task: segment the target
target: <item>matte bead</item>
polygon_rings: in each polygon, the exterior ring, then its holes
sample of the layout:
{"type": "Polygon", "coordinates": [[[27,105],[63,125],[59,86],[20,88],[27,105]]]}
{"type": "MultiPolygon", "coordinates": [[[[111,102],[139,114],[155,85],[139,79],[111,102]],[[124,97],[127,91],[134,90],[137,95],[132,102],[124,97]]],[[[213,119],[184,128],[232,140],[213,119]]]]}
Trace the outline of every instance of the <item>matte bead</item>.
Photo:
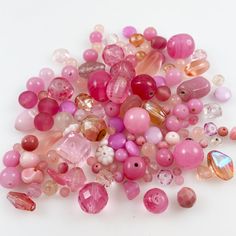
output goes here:
{"type": "Polygon", "coordinates": [[[30,91],[26,91],[22,93],[21,93],[18,99],[19,102],[21,106],[27,109],[34,108],[32,107],[36,106],[37,102],[38,102],[38,98],[36,94],[34,92],[30,91]]]}
{"type": "Polygon", "coordinates": [[[54,122],[53,118],[50,114],[46,113],[39,113],[39,114],[35,116],[34,121],[35,128],[39,130],[40,131],[46,131],[50,130],[53,126],[54,122]]]}
{"type": "Polygon", "coordinates": [[[158,100],[163,102],[168,100],[169,99],[171,95],[171,91],[169,87],[167,86],[159,86],[158,88],[157,86],[156,97],[158,100]]]}
{"type": "Polygon", "coordinates": [[[49,98],[44,98],[40,100],[38,106],[38,111],[40,112],[47,113],[53,116],[54,115],[59,111],[59,106],[56,100],[49,98]]]}
{"type": "Polygon", "coordinates": [[[177,200],[180,206],[184,208],[190,208],[195,204],[196,200],[196,195],[194,191],[190,188],[186,187],[183,187],[177,194],[177,200]]]}
{"type": "Polygon", "coordinates": [[[219,127],[217,131],[219,136],[223,137],[227,136],[229,132],[227,128],[228,127],[219,127]]]}

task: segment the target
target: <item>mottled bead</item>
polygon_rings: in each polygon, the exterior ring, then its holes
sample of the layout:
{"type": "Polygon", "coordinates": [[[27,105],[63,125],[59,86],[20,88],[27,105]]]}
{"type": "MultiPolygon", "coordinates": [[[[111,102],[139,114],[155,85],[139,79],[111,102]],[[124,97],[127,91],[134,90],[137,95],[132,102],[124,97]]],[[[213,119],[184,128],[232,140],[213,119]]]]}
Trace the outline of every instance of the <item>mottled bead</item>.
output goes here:
{"type": "Polygon", "coordinates": [[[6,152],[3,157],[3,164],[7,167],[15,167],[19,165],[19,162],[21,154],[20,155],[19,151],[13,150],[6,152]]]}
{"type": "Polygon", "coordinates": [[[218,135],[222,137],[223,137],[227,136],[229,132],[227,127],[219,127],[217,131],[218,135]]]}
{"type": "Polygon", "coordinates": [[[158,100],[163,102],[168,100],[171,96],[171,91],[169,87],[167,86],[158,86],[156,91],[156,95],[155,95],[158,100]]]}
{"type": "Polygon", "coordinates": [[[227,102],[232,96],[231,90],[228,88],[224,87],[220,86],[222,87],[218,87],[215,91],[214,93],[214,97],[215,97],[217,101],[222,102],[227,102]]]}
{"type": "Polygon", "coordinates": [[[20,172],[17,168],[13,167],[7,167],[1,171],[0,174],[0,185],[5,188],[14,188],[18,187],[21,183],[21,179],[20,172]]]}
{"type": "Polygon", "coordinates": [[[47,113],[53,116],[54,115],[59,111],[59,106],[56,100],[49,98],[44,98],[40,100],[38,104],[38,111],[41,113],[47,113]]]}
{"type": "Polygon", "coordinates": [[[153,49],[162,50],[166,48],[167,44],[167,40],[163,37],[159,36],[156,36],[152,38],[151,42],[151,46],[153,49]]]}
{"type": "Polygon", "coordinates": [[[138,47],[143,43],[144,43],[145,40],[143,35],[142,34],[138,34],[136,33],[132,35],[129,39],[130,44],[134,45],[132,46],[138,47]]]}
{"type": "Polygon", "coordinates": [[[156,156],[156,160],[159,165],[163,167],[168,167],[172,165],[174,161],[174,158],[171,151],[170,150],[166,148],[163,148],[158,150],[156,156]]]}
{"type": "Polygon", "coordinates": [[[124,59],[124,52],[122,48],[114,44],[110,44],[105,47],[102,54],[102,57],[106,65],[112,66],[117,63],[124,59]]]}
{"type": "Polygon", "coordinates": [[[56,194],[57,190],[58,190],[58,186],[55,182],[51,180],[48,180],[43,184],[42,189],[44,194],[48,196],[52,196],[52,195],[56,194]]]}
{"type": "Polygon", "coordinates": [[[38,97],[37,96],[34,92],[30,91],[26,91],[22,93],[21,93],[18,99],[20,105],[25,108],[28,109],[30,109],[37,105],[38,100],[38,97]]]}
{"type": "Polygon", "coordinates": [[[21,173],[21,180],[26,184],[36,183],[41,184],[43,181],[44,177],[42,171],[34,168],[25,168],[27,169],[23,169],[21,173]]]}
{"type": "Polygon", "coordinates": [[[26,136],[22,139],[21,144],[22,148],[27,151],[33,151],[38,147],[39,143],[38,138],[36,136],[32,135],[28,135],[26,136]]]}
{"type": "Polygon", "coordinates": [[[46,113],[39,113],[39,114],[35,116],[34,121],[35,128],[40,131],[46,131],[50,130],[53,126],[54,122],[53,118],[50,114],[46,113]]]}
{"type": "Polygon", "coordinates": [[[79,76],[87,79],[89,77],[90,73],[95,72],[93,71],[105,70],[105,65],[103,63],[97,62],[88,62],[81,64],[78,69],[79,73],[79,76]]]}
{"type": "Polygon", "coordinates": [[[187,187],[183,187],[177,194],[177,200],[180,206],[184,208],[190,208],[195,204],[196,200],[196,195],[194,191],[193,190],[193,189],[187,187]]]}
{"type": "Polygon", "coordinates": [[[62,77],[66,79],[70,82],[72,82],[78,79],[79,77],[79,72],[77,68],[71,65],[68,65],[64,67],[61,72],[62,77]]]}

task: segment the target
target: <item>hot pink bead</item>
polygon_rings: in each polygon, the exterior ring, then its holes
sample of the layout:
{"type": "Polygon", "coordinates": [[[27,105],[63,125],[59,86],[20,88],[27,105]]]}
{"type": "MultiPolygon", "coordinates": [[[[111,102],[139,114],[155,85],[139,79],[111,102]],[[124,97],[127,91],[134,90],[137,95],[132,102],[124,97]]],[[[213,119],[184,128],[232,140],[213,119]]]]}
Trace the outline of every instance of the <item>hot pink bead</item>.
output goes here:
{"type": "Polygon", "coordinates": [[[115,133],[117,134],[110,135],[108,139],[108,145],[114,149],[116,150],[124,147],[126,142],[126,138],[124,134],[122,133],[115,133]]]}
{"type": "Polygon", "coordinates": [[[39,101],[38,108],[38,110],[41,114],[41,112],[46,113],[47,113],[53,116],[54,115],[59,111],[59,106],[56,100],[49,98],[43,98],[43,99],[39,101]]]}
{"type": "Polygon", "coordinates": [[[79,194],[78,199],[81,209],[87,213],[91,214],[95,214],[100,212],[107,204],[108,200],[108,195],[104,186],[98,183],[93,182],[86,184],[79,192],[79,194]]]}
{"type": "Polygon", "coordinates": [[[101,32],[97,31],[95,31],[91,33],[89,39],[90,37],[90,42],[93,43],[100,43],[102,41],[102,37],[103,37],[101,32]]]}
{"type": "Polygon", "coordinates": [[[108,102],[105,106],[104,108],[105,110],[106,115],[110,117],[114,117],[119,115],[120,111],[120,105],[117,104],[112,102],[108,102]]]}
{"type": "Polygon", "coordinates": [[[22,93],[21,93],[18,99],[19,102],[21,106],[27,109],[33,108],[37,103],[38,99],[37,95],[34,92],[30,91],[26,91],[22,93]]]}
{"type": "Polygon", "coordinates": [[[232,94],[230,90],[231,89],[229,89],[225,87],[219,87],[215,90],[214,95],[217,100],[217,101],[221,102],[225,102],[229,100],[232,96],[232,94]]]}
{"type": "Polygon", "coordinates": [[[163,136],[161,131],[158,127],[152,126],[153,127],[149,127],[149,129],[145,132],[145,136],[146,140],[148,143],[157,144],[162,140],[163,136]]]}
{"type": "Polygon", "coordinates": [[[4,169],[3,170],[0,174],[0,185],[5,188],[13,188],[18,187],[21,183],[21,178],[20,173],[18,169],[14,167],[8,167],[4,169]]]}
{"type": "Polygon", "coordinates": [[[124,120],[124,124],[126,128],[130,133],[135,134],[144,134],[147,130],[149,128],[150,122],[150,118],[148,113],[145,109],[136,107],[130,109],[125,113],[124,120]]]}
{"type": "Polygon", "coordinates": [[[204,153],[202,148],[197,142],[190,140],[184,140],[175,146],[173,153],[174,159],[175,157],[175,162],[177,166],[188,169],[193,169],[199,166],[203,160],[204,158],[204,153]]]}
{"type": "Polygon", "coordinates": [[[175,106],[173,110],[173,115],[175,115],[178,119],[182,120],[186,120],[184,119],[188,118],[189,114],[189,109],[187,105],[183,104],[179,104],[175,106]]]}
{"type": "Polygon", "coordinates": [[[52,82],[50,81],[54,78],[55,74],[53,70],[49,68],[42,68],[39,73],[39,77],[43,79],[45,83],[46,82],[52,82]]]}
{"type": "Polygon", "coordinates": [[[172,152],[168,149],[164,148],[157,150],[156,160],[157,162],[160,166],[167,167],[172,165],[174,161],[174,158],[172,152]]]}
{"type": "Polygon", "coordinates": [[[125,128],[123,122],[124,121],[120,118],[118,117],[115,117],[111,118],[108,122],[109,127],[113,128],[114,130],[115,128],[115,132],[118,133],[122,132],[125,128]]]}
{"type": "Polygon", "coordinates": [[[166,124],[165,122],[166,127],[169,131],[173,131],[178,132],[181,128],[181,123],[177,118],[176,116],[169,116],[166,120],[166,124]]]}
{"type": "Polygon", "coordinates": [[[131,200],[132,200],[138,196],[140,192],[140,188],[138,183],[133,181],[125,181],[123,184],[124,190],[128,199],[131,200]]]}
{"type": "Polygon", "coordinates": [[[156,36],[152,38],[151,43],[151,47],[154,49],[162,50],[166,48],[167,42],[168,41],[164,38],[160,36],[156,36]]]}
{"type": "Polygon", "coordinates": [[[192,99],[188,101],[187,104],[188,107],[191,114],[198,114],[202,112],[203,108],[203,102],[199,99],[192,99]]]}
{"type": "Polygon", "coordinates": [[[117,79],[118,77],[122,77],[128,80],[130,80],[134,78],[135,76],[135,71],[134,67],[131,62],[130,62],[126,60],[123,60],[113,65],[110,69],[110,73],[113,79],[117,79]]]}
{"type": "Polygon", "coordinates": [[[173,36],[168,40],[167,45],[167,49],[169,56],[175,59],[184,59],[188,57],[193,53],[195,48],[195,44],[193,39],[190,35],[186,34],[178,34],[173,36]]]}
{"type": "Polygon", "coordinates": [[[156,188],[155,188],[148,190],[145,194],[143,200],[145,206],[147,210],[151,212],[152,213],[156,214],[164,212],[167,209],[168,205],[168,198],[166,194],[163,190],[156,188]]]}
{"type": "Polygon", "coordinates": [[[15,167],[19,165],[20,155],[20,153],[18,151],[12,150],[10,151],[9,151],[6,153],[5,154],[3,158],[3,164],[7,167],[15,167]]]}
{"type": "Polygon", "coordinates": [[[69,101],[65,101],[60,104],[60,109],[59,107],[60,112],[66,112],[72,114],[72,115],[76,112],[77,108],[74,102],[67,100],[69,101]]]}
{"type": "Polygon", "coordinates": [[[138,33],[137,32],[136,28],[132,26],[128,26],[124,27],[122,32],[124,37],[129,38],[134,34],[138,33]]]}
{"type": "Polygon", "coordinates": [[[78,69],[74,66],[70,65],[68,65],[63,68],[61,73],[62,77],[66,78],[69,82],[71,82],[76,81],[79,77],[79,73],[78,69]]]}
{"type": "Polygon", "coordinates": [[[39,94],[39,92],[43,91],[45,89],[45,85],[43,80],[41,78],[37,77],[33,77],[31,78],[27,81],[27,85],[26,86],[28,90],[34,92],[35,94],[39,94]]]}
{"type": "Polygon", "coordinates": [[[129,62],[134,66],[132,67],[136,67],[137,63],[138,63],[137,59],[135,55],[127,55],[125,59],[125,60],[129,62]]]}
{"type": "Polygon", "coordinates": [[[157,34],[157,32],[155,28],[153,27],[149,27],[145,29],[143,34],[145,39],[148,41],[151,41],[157,34]]]}
{"type": "Polygon", "coordinates": [[[83,57],[86,62],[93,62],[97,61],[98,57],[98,54],[96,50],[92,49],[88,49],[84,51],[83,56],[83,57]]]}
{"type": "Polygon", "coordinates": [[[39,114],[35,116],[34,121],[35,128],[40,131],[46,131],[50,130],[53,126],[54,122],[53,118],[50,114],[46,113],[39,113],[39,114]]]}
{"type": "Polygon", "coordinates": [[[125,143],[125,147],[130,156],[138,156],[140,155],[140,151],[138,146],[132,141],[130,140],[125,143]]]}
{"type": "Polygon", "coordinates": [[[130,157],[126,159],[123,165],[123,166],[124,175],[129,179],[134,180],[142,178],[145,174],[146,169],[146,165],[143,159],[144,158],[138,157],[130,157]]]}
{"type": "Polygon", "coordinates": [[[111,66],[119,62],[124,59],[124,52],[122,48],[114,44],[109,44],[111,45],[107,45],[104,49],[102,55],[104,61],[107,65],[111,66]]]}
{"type": "Polygon", "coordinates": [[[171,69],[168,71],[167,72],[165,78],[166,85],[170,87],[177,85],[181,82],[182,78],[182,74],[178,69],[174,68],[172,69],[171,69]]]}
{"type": "Polygon", "coordinates": [[[103,70],[99,70],[99,71],[92,72],[89,76],[88,85],[88,89],[90,94],[94,99],[98,101],[103,102],[107,101],[108,99],[106,92],[106,90],[108,83],[111,79],[111,76],[107,72],[103,70]]]}
{"type": "Polygon", "coordinates": [[[121,149],[116,150],[115,155],[115,159],[120,162],[124,162],[128,157],[128,153],[127,152],[124,148],[119,148],[121,149]]]}
{"type": "Polygon", "coordinates": [[[189,124],[192,125],[196,125],[197,124],[199,119],[198,116],[194,115],[196,116],[190,116],[189,119],[189,124]]]}
{"type": "Polygon", "coordinates": [[[121,183],[124,179],[124,175],[123,172],[120,171],[116,171],[114,174],[114,178],[117,183],[121,183]]]}
{"type": "Polygon", "coordinates": [[[165,78],[162,76],[154,76],[153,79],[155,80],[157,88],[161,86],[166,86],[165,78]]]}

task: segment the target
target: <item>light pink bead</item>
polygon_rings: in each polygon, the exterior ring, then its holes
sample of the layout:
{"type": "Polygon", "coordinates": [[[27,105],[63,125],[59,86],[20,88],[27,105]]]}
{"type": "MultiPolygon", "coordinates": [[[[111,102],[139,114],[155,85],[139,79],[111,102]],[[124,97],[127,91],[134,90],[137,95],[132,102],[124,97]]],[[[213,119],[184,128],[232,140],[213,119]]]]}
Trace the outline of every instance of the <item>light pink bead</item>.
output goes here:
{"type": "Polygon", "coordinates": [[[157,146],[159,149],[166,148],[170,147],[169,146],[167,142],[166,141],[162,141],[158,143],[157,146]]]}
{"type": "Polygon", "coordinates": [[[180,142],[180,136],[177,132],[171,131],[173,132],[168,132],[165,137],[166,142],[170,145],[175,145],[180,142]]]}
{"type": "Polygon", "coordinates": [[[179,176],[175,176],[174,179],[176,185],[183,185],[184,183],[184,177],[180,175],[179,176]]]}
{"type": "Polygon", "coordinates": [[[138,136],[136,139],[136,144],[140,146],[142,146],[146,141],[146,139],[142,136],[138,136]]]}
{"type": "Polygon", "coordinates": [[[116,182],[120,183],[124,180],[124,176],[123,172],[119,171],[116,171],[114,174],[114,178],[116,182]]]}
{"type": "Polygon", "coordinates": [[[124,162],[128,157],[128,153],[127,152],[124,148],[119,148],[121,149],[116,150],[115,155],[115,159],[120,162],[124,162]]]}
{"type": "Polygon", "coordinates": [[[192,99],[188,101],[187,105],[191,114],[198,114],[202,112],[203,108],[203,102],[199,99],[192,99]]]}
{"type": "Polygon", "coordinates": [[[49,68],[42,68],[39,73],[39,77],[43,79],[45,83],[50,83],[51,81],[55,76],[55,74],[53,70],[49,68]]]}
{"type": "Polygon", "coordinates": [[[165,80],[167,86],[171,87],[177,85],[181,82],[182,78],[182,74],[178,69],[174,68],[172,69],[171,69],[166,73],[165,80]]]}
{"type": "Polygon", "coordinates": [[[33,77],[31,78],[27,81],[27,82],[26,86],[28,90],[34,92],[35,94],[39,94],[39,92],[43,91],[45,89],[45,85],[43,79],[42,79],[38,77],[33,77]]]}
{"type": "Polygon", "coordinates": [[[165,167],[171,166],[173,164],[174,158],[171,151],[165,148],[164,148],[157,150],[156,160],[159,165],[165,167]]]}
{"type": "Polygon", "coordinates": [[[65,101],[60,104],[60,108],[59,111],[62,112],[66,112],[72,114],[72,115],[76,112],[77,108],[74,102],[70,101],[65,101]]]}
{"type": "Polygon", "coordinates": [[[38,170],[37,170],[34,168],[28,168],[24,169],[21,173],[21,178],[23,182],[27,184],[34,183],[38,183],[38,184],[42,183],[43,179],[44,179],[42,171],[38,170]]]}
{"type": "Polygon", "coordinates": [[[20,159],[20,163],[21,167],[26,168],[36,167],[37,165],[40,161],[40,159],[38,155],[34,153],[30,152],[25,152],[21,155],[20,159]]]}
{"type": "Polygon", "coordinates": [[[148,41],[151,41],[157,34],[157,32],[155,28],[153,27],[149,27],[145,29],[143,34],[145,39],[148,41]]]}
{"type": "Polygon", "coordinates": [[[181,128],[181,123],[177,118],[176,116],[169,116],[166,120],[166,124],[165,122],[166,127],[169,131],[173,131],[178,132],[181,128]]]}
{"type": "Polygon", "coordinates": [[[217,100],[217,101],[221,102],[225,102],[229,100],[232,96],[232,94],[230,90],[231,89],[229,89],[225,87],[219,87],[215,90],[214,95],[217,100]]]}
{"type": "Polygon", "coordinates": [[[154,144],[158,144],[163,138],[163,136],[161,130],[157,127],[151,126],[153,127],[149,127],[149,128],[145,133],[145,137],[147,142],[154,144]]]}
{"type": "Polygon", "coordinates": [[[110,117],[114,117],[119,115],[120,111],[120,105],[112,102],[108,102],[105,106],[104,108],[105,110],[106,115],[110,117]]]}
{"type": "Polygon", "coordinates": [[[79,77],[79,73],[77,68],[71,65],[68,65],[63,68],[61,73],[62,77],[66,78],[69,82],[71,82],[76,81],[79,77]]]}
{"type": "Polygon", "coordinates": [[[98,57],[98,54],[96,50],[92,49],[88,49],[84,51],[83,56],[83,57],[86,62],[93,62],[97,61],[98,57]]]}
{"type": "Polygon", "coordinates": [[[190,116],[189,119],[189,124],[192,125],[196,125],[197,124],[199,119],[198,116],[194,115],[195,116],[190,116]]]}
{"type": "Polygon", "coordinates": [[[182,120],[186,120],[184,119],[188,118],[189,114],[189,109],[187,105],[183,104],[179,104],[175,106],[173,110],[173,115],[175,115],[178,119],[182,120]]]}
{"type": "Polygon", "coordinates": [[[137,67],[136,66],[138,62],[137,59],[135,55],[129,55],[127,56],[126,56],[125,60],[130,62],[133,66],[133,67],[137,67]]]}
{"type": "Polygon", "coordinates": [[[18,151],[12,150],[10,151],[9,151],[6,153],[5,154],[3,158],[3,164],[7,167],[15,167],[19,165],[20,155],[20,153],[18,151]]]}
{"type": "Polygon", "coordinates": [[[31,183],[31,184],[27,186],[26,193],[29,197],[36,198],[40,197],[42,193],[40,184],[35,183],[31,183]]]}
{"type": "Polygon", "coordinates": [[[21,180],[20,173],[18,169],[14,167],[8,167],[4,169],[3,170],[0,174],[0,185],[5,188],[13,188],[17,187],[21,184],[21,180]]]}
{"type": "Polygon", "coordinates": [[[90,37],[90,42],[93,43],[101,43],[102,41],[102,37],[103,37],[101,32],[97,31],[95,31],[91,33],[89,39],[90,37]]]}
{"type": "Polygon", "coordinates": [[[130,38],[132,35],[137,33],[137,31],[135,27],[131,26],[126,26],[125,28],[124,26],[122,33],[123,31],[123,36],[127,38],[130,38]]]}
{"type": "Polygon", "coordinates": [[[130,140],[125,143],[125,147],[130,156],[138,156],[140,155],[140,151],[138,146],[132,141],[130,140]]]}
{"type": "Polygon", "coordinates": [[[138,196],[140,192],[140,188],[138,183],[133,181],[127,181],[123,183],[123,185],[126,195],[129,200],[132,200],[138,196]]]}
{"type": "Polygon", "coordinates": [[[165,78],[162,76],[154,76],[153,79],[155,80],[157,88],[162,86],[166,86],[165,78]]]}

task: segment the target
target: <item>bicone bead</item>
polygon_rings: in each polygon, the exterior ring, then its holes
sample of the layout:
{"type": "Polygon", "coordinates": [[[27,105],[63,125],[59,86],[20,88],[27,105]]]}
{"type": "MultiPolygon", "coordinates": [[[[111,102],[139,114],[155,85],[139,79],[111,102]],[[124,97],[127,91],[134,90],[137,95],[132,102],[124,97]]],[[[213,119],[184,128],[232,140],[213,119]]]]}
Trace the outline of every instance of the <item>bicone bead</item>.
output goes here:
{"type": "Polygon", "coordinates": [[[27,109],[31,109],[32,108],[37,104],[38,98],[36,94],[34,92],[30,91],[26,91],[22,93],[21,93],[18,99],[19,102],[21,106],[27,109]]]}

